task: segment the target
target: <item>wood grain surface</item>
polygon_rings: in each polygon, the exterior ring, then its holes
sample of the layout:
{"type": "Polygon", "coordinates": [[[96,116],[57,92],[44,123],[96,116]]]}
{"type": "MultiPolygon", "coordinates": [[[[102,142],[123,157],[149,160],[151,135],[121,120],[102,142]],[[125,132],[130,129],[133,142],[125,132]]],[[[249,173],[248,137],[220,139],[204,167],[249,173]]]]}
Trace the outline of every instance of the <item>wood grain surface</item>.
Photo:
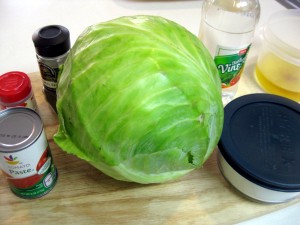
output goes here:
{"type": "MultiPolygon", "coordinates": [[[[105,175],[87,163],[63,151],[54,143],[53,138],[58,126],[57,117],[45,100],[42,91],[42,83],[39,72],[30,75],[40,114],[42,118],[54,161],[59,173],[58,182],[51,192],[39,199],[27,200],[16,197],[10,190],[4,177],[0,175],[0,224],[5,225],[32,225],[43,224],[47,225],[56,224],[83,224],[87,225],[100,224],[162,224],[166,225],[183,224],[211,225],[232,224],[256,217],[290,205],[300,201],[299,199],[288,203],[271,205],[253,202],[245,198],[235,191],[224,179],[219,171],[216,160],[216,150],[202,168],[194,171],[178,180],[163,184],[143,185],[118,181],[105,175]]],[[[239,86],[239,95],[255,92],[261,92],[251,76],[246,76],[241,79],[239,86]]]]}

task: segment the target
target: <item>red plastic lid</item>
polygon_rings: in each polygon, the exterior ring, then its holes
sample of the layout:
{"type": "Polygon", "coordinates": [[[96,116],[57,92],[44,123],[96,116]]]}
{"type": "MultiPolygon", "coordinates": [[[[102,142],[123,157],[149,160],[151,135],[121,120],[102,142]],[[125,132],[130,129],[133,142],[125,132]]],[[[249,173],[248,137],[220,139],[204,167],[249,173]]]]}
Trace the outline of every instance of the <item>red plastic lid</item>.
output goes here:
{"type": "Polygon", "coordinates": [[[0,101],[3,103],[11,103],[20,101],[24,99],[30,94],[31,90],[31,83],[29,77],[25,73],[17,71],[13,71],[4,74],[0,76],[0,101]]]}

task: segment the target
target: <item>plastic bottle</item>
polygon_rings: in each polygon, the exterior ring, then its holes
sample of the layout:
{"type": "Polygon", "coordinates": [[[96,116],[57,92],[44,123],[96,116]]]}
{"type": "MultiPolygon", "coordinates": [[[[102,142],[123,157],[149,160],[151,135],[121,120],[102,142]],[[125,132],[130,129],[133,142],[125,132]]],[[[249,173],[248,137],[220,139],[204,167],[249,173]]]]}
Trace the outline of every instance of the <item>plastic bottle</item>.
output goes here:
{"type": "Polygon", "coordinates": [[[212,55],[218,69],[222,84],[222,96],[223,104],[225,105],[233,99],[238,87],[238,83],[244,67],[247,55],[250,49],[256,26],[260,16],[260,6],[258,0],[204,0],[202,8],[202,16],[199,37],[212,55]]]}
{"type": "Polygon", "coordinates": [[[32,88],[30,79],[27,74],[24,73],[19,71],[12,71],[4,74],[0,76],[0,110],[3,110],[9,108],[20,107],[24,107],[29,108],[37,111],[37,107],[34,95],[32,88]]]}
{"type": "Polygon", "coordinates": [[[33,42],[36,50],[36,55],[40,70],[41,75],[43,80],[43,91],[46,99],[56,112],[56,96],[57,80],[60,66],[64,63],[66,59],[70,49],[70,35],[68,29],[60,25],[50,25],[41,28],[35,31],[32,37],[33,42]]]}

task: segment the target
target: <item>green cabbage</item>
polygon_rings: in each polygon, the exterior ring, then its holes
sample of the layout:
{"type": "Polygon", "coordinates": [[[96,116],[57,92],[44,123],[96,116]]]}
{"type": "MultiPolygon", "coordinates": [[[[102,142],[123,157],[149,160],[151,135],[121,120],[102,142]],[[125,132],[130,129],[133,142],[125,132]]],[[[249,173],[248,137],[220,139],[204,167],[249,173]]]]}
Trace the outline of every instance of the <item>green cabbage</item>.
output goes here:
{"type": "Polygon", "coordinates": [[[160,183],[177,178],[201,166],[213,151],[220,137],[223,124],[223,108],[221,98],[221,86],[216,68],[213,60],[206,49],[197,37],[178,24],[160,17],[152,16],[134,16],[120,18],[88,27],[78,38],[70,52],[59,78],[57,107],[59,122],[59,129],[54,138],[55,142],[64,150],[88,162],[106,174],[118,180],[129,181],[140,183],[160,183]]]}

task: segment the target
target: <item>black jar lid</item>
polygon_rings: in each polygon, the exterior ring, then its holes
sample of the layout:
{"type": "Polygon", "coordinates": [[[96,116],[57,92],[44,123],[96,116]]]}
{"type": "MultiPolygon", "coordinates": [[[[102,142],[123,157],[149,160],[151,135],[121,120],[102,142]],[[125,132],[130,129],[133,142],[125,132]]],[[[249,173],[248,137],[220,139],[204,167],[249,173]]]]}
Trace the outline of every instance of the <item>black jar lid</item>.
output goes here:
{"type": "Polygon", "coordinates": [[[225,107],[224,126],[221,138],[218,145],[221,153],[231,167],[241,175],[250,181],[256,184],[269,189],[286,192],[295,192],[300,191],[300,105],[296,102],[279,96],[268,94],[252,94],[240,97],[232,101],[225,107]]]}
{"type": "Polygon", "coordinates": [[[33,33],[32,39],[34,43],[35,48],[38,55],[46,57],[54,57],[62,55],[67,52],[70,48],[70,35],[68,29],[60,25],[50,25],[41,28],[37,30],[33,33]]]}

